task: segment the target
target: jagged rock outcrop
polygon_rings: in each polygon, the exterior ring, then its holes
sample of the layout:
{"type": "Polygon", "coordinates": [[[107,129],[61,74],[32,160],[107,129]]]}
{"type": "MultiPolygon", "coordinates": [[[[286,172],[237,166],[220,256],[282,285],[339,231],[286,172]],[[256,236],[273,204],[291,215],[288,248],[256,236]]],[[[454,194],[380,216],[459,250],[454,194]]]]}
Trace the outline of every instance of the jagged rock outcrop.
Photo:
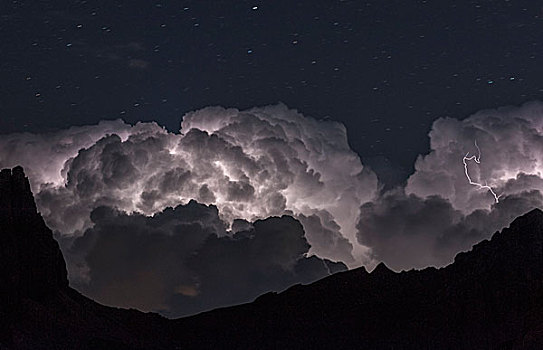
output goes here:
{"type": "Polygon", "coordinates": [[[12,170],[6,168],[0,172],[0,282],[1,307],[14,307],[23,298],[28,297],[38,300],[42,300],[49,297],[57,291],[68,287],[68,282],[65,262],[58,244],[54,239],[51,231],[45,224],[41,216],[37,211],[29,183],[21,167],[17,167],[12,170]]]}
{"type": "Polygon", "coordinates": [[[251,303],[212,311],[184,319],[168,320],[156,314],[105,307],[83,296],[68,286],[65,264],[57,244],[36,209],[30,189],[22,168],[0,171],[0,336],[0,349],[209,349],[224,348],[247,349],[432,349],[543,349],[543,211],[536,209],[517,219],[507,228],[473,247],[471,251],[458,254],[453,264],[441,269],[430,268],[396,273],[381,263],[370,274],[363,268],[338,273],[309,285],[296,285],[281,293],[267,293],[251,303]]]}

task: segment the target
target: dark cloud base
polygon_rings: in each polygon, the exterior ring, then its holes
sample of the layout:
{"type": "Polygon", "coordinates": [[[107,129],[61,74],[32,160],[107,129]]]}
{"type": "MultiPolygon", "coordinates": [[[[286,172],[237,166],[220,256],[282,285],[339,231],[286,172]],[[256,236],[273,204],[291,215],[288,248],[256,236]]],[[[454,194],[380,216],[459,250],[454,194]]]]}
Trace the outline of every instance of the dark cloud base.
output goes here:
{"type": "Polygon", "coordinates": [[[274,217],[245,224],[238,222],[236,226],[243,228],[236,233],[226,233],[224,224],[219,218],[217,208],[192,201],[187,204],[167,209],[150,217],[139,214],[128,214],[109,207],[97,207],[91,215],[94,226],[86,231],[84,235],[74,240],[64,239],[63,244],[69,266],[76,266],[82,270],[77,272],[71,271],[72,276],[85,275],[86,279],[71,282],[78,290],[104,304],[136,308],[147,311],[158,311],[170,317],[179,317],[223,306],[247,302],[268,291],[280,291],[296,283],[309,283],[347,268],[344,264],[308,255],[310,247],[306,239],[302,225],[290,216],[274,217]]]}
{"type": "Polygon", "coordinates": [[[476,243],[491,236],[495,232],[503,228],[515,218],[535,208],[543,206],[543,195],[538,191],[525,192],[505,197],[489,210],[482,209],[476,210],[466,215],[453,207],[449,201],[438,196],[423,198],[397,190],[389,192],[376,201],[362,206],[358,227],[358,238],[360,243],[371,248],[372,256],[376,261],[383,261],[396,271],[433,266],[439,267],[451,263],[458,252],[468,250],[476,243]]]}
{"type": "Polygon", "coordinates": [[[442,266],[450,262],[457,252],[468,249],[475,243],[507,225],[514,218],[534,208],[543,208],[543,103],[535,101],[516,107],[512,106],[480,111],[465,119],[442,118],[435,121],[429,135],[431,147],[429,154],[419,156],[415,164],[415,171],[408,180],[406,186],[387,191],[374,200],[362,205],[358,225],[358,241],[369,248],[374,261],[384,261],[396,270],[432,266],[442,266]],[[471,161],[466,169],[462,161],[465,156],[477,155],[478,161],[471,161]],[[473,181],[485,186],[473,186],[468,180],[466,171],[473,181]],[[498,204],[492,192],[499,196],[498,204]]]}

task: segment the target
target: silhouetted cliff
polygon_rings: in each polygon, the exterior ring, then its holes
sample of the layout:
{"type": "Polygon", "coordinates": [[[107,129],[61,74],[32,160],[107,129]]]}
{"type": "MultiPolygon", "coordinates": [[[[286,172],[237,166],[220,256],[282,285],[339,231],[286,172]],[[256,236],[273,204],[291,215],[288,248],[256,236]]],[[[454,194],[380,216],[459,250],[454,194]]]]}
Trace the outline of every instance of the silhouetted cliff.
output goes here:
{"type": "Polygon", "coordinates": [[[53,239],[51,230],[47,228],[41,216],[38,214],[28,180],[25,176],[22,167],[17,167],[12,170],[7,169],[0,171],[0,267],[1,293],[3,300],[2,304],[14,306],[21,298],[30,297],[39,300],[46,298],[59,289],[64,289],[68,287],[68,282],[65,262],[57,242],[53,239]]]}
{"type": "Polygon", "coordinates": [[[301,348],[338,349],[543,349],[543,212],[537,209],[515,220],[509,228],[478,244],[469,252],[458,254],[453,264],[441,269],[429,268],[419,271],[396,273],[381,264],[370,274],[364,268],[338,273],[307,286],[297,285],[282,293],[267,293],[253,303],[216,310],[184,319],[168,320],[156,314],[106,307],[96,303],[68,287],[65,264],[57,244],[36,209],[28,183],[21,168],[0,172],[0,349],[208,349],[225,348],[248,349],[297,349],[301,348]]]}

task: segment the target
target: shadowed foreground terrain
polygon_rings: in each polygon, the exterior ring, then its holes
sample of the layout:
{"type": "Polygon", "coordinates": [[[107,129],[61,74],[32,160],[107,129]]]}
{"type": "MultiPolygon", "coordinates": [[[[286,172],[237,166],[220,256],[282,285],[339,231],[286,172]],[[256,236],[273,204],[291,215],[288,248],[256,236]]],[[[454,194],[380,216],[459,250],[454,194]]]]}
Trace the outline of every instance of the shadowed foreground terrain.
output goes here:
{"type": "Polygon", "coordinates": [[[69,287],[64,259],[57,243],[37,211],[29,184],[21,167],[0,172],[0,349],[195,349],[208,348],[267,349],[307,348],[415,349],[543,349],[543,212],[536,209],[515,220],[510,227],[473,247],[472,251],[458,254],[453,264],[441,269],[428,268],[424,270],[394,273],[381,263],[371,274],[363,268],[339,273],[306,286],[297,285],[281,293],[267,293],[252,303],[212,311],[182,319],[168,320],[156,314],[106,307],[94,302],[69,287]]]}

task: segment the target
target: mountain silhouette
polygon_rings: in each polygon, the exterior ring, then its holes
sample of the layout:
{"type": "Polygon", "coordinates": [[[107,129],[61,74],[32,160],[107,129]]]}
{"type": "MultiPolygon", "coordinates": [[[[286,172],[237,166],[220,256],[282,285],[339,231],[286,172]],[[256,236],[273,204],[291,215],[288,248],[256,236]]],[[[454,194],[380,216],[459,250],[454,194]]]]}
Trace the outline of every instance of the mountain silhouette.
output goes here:
{"type": "Polygon", "coordinates": [[[341,272],[308,285],[296,285],[281,293],[264,294],[251,303],[211,311],[187,318],[169,320],[156,314],[102,306],[69,287],[64,259],[58,245],[36,209],[28,181],[21,167],[0,171],[0,349],[214,349],[221,348],[250,349],[353,349],[543,349],[543,211],[535,209],[513,221],[509,227],[474,246],[471,251],[458,254],[452,264],[441,269],[431,268],[395,273],[382,262],[370,273],[364,268],[341,272]]]}

